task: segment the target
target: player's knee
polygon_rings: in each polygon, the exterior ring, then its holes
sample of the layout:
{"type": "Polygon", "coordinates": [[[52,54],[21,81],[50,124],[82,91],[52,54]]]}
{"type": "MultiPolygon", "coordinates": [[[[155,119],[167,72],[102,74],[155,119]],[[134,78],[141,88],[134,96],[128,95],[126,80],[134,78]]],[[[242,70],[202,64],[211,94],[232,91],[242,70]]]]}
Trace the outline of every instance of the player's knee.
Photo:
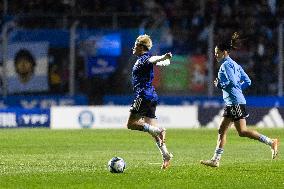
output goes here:
{"type": "Polygon", "coordinates": [[[131,121],[127,122],[127,128],[131,130],[136,130],[136,125],[137,125],[135,121],[131,121]]]}
{"type": "Polygon", "coordinates": [[[247,132],[242,130],[243,131],[239,131],[238,133],[240,137],[246,137],[247,136],[247,132]]]}
{"type": "Polygon", "coordinates": [[[132,129],[133,128],[133,124],[131,122],[127,122],[127,127],[128,129],[132,129]]]}

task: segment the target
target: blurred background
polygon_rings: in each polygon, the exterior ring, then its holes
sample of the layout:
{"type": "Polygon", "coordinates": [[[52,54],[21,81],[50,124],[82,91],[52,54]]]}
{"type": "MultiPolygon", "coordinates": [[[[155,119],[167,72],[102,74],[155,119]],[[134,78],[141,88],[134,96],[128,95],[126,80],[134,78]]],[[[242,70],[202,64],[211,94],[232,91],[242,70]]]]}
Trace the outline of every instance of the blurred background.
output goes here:
{"type": "Polygon", "coordinates": [[[0,107],[47,108],[53,105],[130,105],[132,98],[131,74],[132,66],[136,59],[132,54],[133,43],[138,35],[146,33],[152,37],[154,45],[151,51],[153,55],[171,51],[174,55],[172,63],[169,67],[155,68],[155,77],[154,84],[160,97],[161,104],[178,105],[196,105],[221,107],[223,103],[220,90],[215,89],[212,83],[217,74],[219,66],[214,59],[214,48],[219,35],[230,35],[236,30],[246,39],[239,49],[231,52],[231,57],[240,64],[252,79],[252,85],[245,93],[251,106],[284,106],[283,91],[283,47],[284,1],[276,0],[202,0],[198,1],[188,0],[112,0],[108,1],[100,0],[52,0],[48,1],[38,0],[0,0],[1,32],[1,98],[0,107]]]}

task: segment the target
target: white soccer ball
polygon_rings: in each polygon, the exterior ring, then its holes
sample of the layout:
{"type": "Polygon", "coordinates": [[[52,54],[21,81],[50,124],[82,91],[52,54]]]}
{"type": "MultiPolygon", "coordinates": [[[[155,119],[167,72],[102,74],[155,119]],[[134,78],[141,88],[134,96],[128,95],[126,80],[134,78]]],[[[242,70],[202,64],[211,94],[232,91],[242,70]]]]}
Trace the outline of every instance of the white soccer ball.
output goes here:
{"type": "Polygon", "coordinates": [[[120,157],[113,157],[113,158],[109,160],[108,165],[108,170],[112,173],[123,173],[126,167],[126,164],[124,160],[120,157]]]}

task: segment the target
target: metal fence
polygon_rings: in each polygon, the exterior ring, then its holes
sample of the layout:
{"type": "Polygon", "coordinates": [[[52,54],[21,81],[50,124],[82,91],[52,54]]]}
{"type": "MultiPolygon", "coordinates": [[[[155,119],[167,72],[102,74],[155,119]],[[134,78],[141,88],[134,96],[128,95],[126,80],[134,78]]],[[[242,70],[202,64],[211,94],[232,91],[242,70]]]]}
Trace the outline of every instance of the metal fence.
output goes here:
{"type": "MultiPolygon", "coordinates": [[[[14,43],[13,39],[18,31],[31,31],[35,32],[38,29],[46,29],[55,28],[59,30],[65,31],[68,39],[68,47],[61,47],[57,49],[49,50],[49,59],[58,58],[55,62],[59,65],[61,78],[63,85],[61,90],[55,91],[50,90],[46,93],[53,93],[68,94],[72,95],[80,93],[91,93],[88,88],[92,85],[93,80],[84,75],[85,71],[78,70],[82,63],[85,67],[84,61],[84,57],[80,57],[80,41],[78,38],[78,32],[84,30],[96,30],[101,33],[108,31],[122,33],[121,39],[126,45],[122,47],[121,54],[117,59],[117,69],[110,78],[108,78],[106,87],[111,86],[105,93],[114,94],[127,94],[131,93],[130,78],[131,64],[134,59],[130,51],[132,43],[136,36],[140,33],[146,32],[152,34],[156,48],[153,53],[162,53],[168,50],[173,52],[176,55],[181,55],[184,57],[191,57],[197,55],[202,55],[206,57],[206,65],[203,75],[205,73],[203,82],[204,90],[198,91],[194,91],[188,87],[181,90],[167,90],[159,89],[161,95],[172,94],[202,95],[213,96],[220,93],[213,88],[212,82],[216,75],[219,66],[214,59],[214,46],[216,43],[216,36],[232,26],[221,26],[213,20],[209,23],[205,24],[200,28],[190,28],[196,32],[184,29],[179,31],[174,27],[170,27],[160,23],[155,25],[151,21],[147,14],[139,14],[114,13],[110,14],[106,14],[75,16],[41,15],[28,15],[18,16],[11,21],[5,22],[2,26],[1,42],[2,46],[2,95],[8,96],[7,87],[8,83],[7,81],[8,47],[10,43],[14,43]],[[171,40],[167,47],[161,47],[167,40],[171,40]],[[53,51],[62,52],[57,56],[51,55],[53,51]],[[66,76],[62,78],[63,73],[67,72],[66,76]],[[82,76],[81,80],[77,78],[82,76]],[[122,83],[114,83],[119,81],[122,83]]],[[[253,86],[246,93],[250,95],[266,95],[283,96],[283,22],[278,22],[277,26],[269,27],[270,31],[261,32],[256,35],[251,37],[252,41],[244,45],[246,46],[238,51],[232,52],[232,56],[237,62],[241,64],[251,77],[253,81],[253,86]],[[265,32],[272,35],[268,37],[263,35],[265,32]]],[[[26,41],[22,37],[21,42],[26,41]]],[[[49,64],[49,73],[51,68],[49,64]]],[[[27,41],[33,40],[29,38],[27,41]]],[[[233,26],[231,30],[235,29],[233,26]]]]}

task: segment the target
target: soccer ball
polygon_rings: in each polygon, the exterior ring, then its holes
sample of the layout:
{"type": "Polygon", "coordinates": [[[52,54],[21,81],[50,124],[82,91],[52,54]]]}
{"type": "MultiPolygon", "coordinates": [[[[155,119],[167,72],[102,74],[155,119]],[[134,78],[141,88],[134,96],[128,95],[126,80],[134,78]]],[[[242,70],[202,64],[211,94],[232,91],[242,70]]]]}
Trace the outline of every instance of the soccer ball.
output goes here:
{"type": "Polygon", "coordinates": [[[125,162],[122,158],[118,157],[113,157],[113,158],[109,160],[108,165],[108,170],[112,173],[123,173],[126,167],[126,163],[125,162]]]}

